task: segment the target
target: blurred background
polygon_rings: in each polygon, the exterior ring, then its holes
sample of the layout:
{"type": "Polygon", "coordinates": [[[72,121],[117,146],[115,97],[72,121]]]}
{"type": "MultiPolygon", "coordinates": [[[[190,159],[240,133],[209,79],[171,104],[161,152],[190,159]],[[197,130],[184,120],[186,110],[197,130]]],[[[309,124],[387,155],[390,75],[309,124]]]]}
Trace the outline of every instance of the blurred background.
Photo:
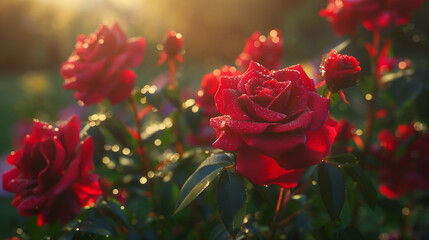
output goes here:
{"type": "MultiPolygon", "coordinates": [[[[0,0],[0,165],[0,169],[6,168],[5,158],[17,143],[32,127],[32,118],[53,122],[65,116],[90,110],[79,108],[73,98],[73,92],[64,90],[62,86],[63,80],[59,73],[60,66],[72,52],[77,35],[93,33],[101,23],[109,23],[118,22],[129,37],[143,36],[147,41],[147,50],[142,64],[135,69],[138,77],[136,85],[142,87],[167,70],[167,66],[156,66],[159,56],[157,47],[168,30],[175,30],[184,36],[185,62],[180,66],[179,82],[196,91],[204,74],[224,65],[233,65],[236,58],[243,49],[247,39],[256,30],[266,35],[274,28],[280,29],[284,42],[283,67],[299,63],[304,63],[317,69],[322,53],[327,53],[333,48],[348,38],[336,38],[326,19],[320,18],[318,12],[327,5],[325,0],[272,0],[268,1],[256,0],[117,0],[0,0]]],[[[385,30],[397,39],[394,46],[396,55],[413,57],[413,65],[428,67],[429,41],[429,29],[427,25],[427,13],[429,9],[429,2],[425,1],[422,7],[414,13],[409,25],[385,30]]],[[[370,72],[367,54],[361,39],[351,39],[356,43],[345,52],[356,56],[361,63],[363,71],[370,72]]],[[[361,25],[357,35],[367,37],[367,41],[371,40],[370,34],[361,25]]],[[[358,102],[356,115],[365,108],[364,102],[358,102]]],[[[0,222],[0,230],[8,228],[7,223],[0,222]]],[[[317,74],[317,70],[309,74],[312,78],[317,74]]],[[[3,204],[10,204],[10,199],[5,199],[3,204]]],[[[7,211],[16,211],[13,207],[7,211]]],[[[4,217],[0,221],[8,221],[4,217]]]]}

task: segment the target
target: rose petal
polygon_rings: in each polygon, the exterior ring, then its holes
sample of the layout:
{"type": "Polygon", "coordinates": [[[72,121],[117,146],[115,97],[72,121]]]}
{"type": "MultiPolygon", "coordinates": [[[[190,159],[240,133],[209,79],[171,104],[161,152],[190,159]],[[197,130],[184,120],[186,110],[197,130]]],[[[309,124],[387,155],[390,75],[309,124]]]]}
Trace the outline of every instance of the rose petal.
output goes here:
{"type": "Polygon", "coordinates": [[[252,148],[244,148],[238,152],[236,164],[236,168],[239,173],[254,183],[258,185],[263,185],[276,184],[284,188],[291,188],[296,186],[304,170],[305,169],[293,170],[286,170],[278,165],[277,161],[267,156],[266,156],[252,148]]]}
{"type": "Polygon", "coordinates": [[[67,123],[63,125],[58,127],[59,131],[60,140],[64,145],[65,149],[69,155],[70,154],[73,153],[76,149],[76,147],[79,143],[80,139],[79,135],[81,128],[81,123],[77,115],[73,115],[67,122],[67,123]]]}
{"type": "Polygon", "coordinates": [[[312,119],[313,111],[312,111],[308,108],[306,108],[303,113],[301,113],[298,117],[294,119],[289,122],[282,124],[271,126],[269,129],[270,132],[288,132],[293,131],[297,129],[308,129],[311,123],[312,119]]]}
{"type": "Polygon", "coordinates": [[[113,89],[105,89],[111,92],[107,94],[107,98],[111,103],[112,104],[116,104],[123,101],[131,96],[134,85],[136,75],[134,71],[130,70],[122,70],[117,77],[117,79],[113,81],[115,84],[113,89]]]}
{"type": "Polygon", "coordinates": [[[292,82],[288,81],[284,83],[287,83],[286,87],[277,95],[267,107],[269,109],[278,112],[283,112],[287,102],[289,101],[289,98],[291,93],[290,88],[291,90],[291,83],[292,82]]]}
{"type": "Polygon", "coordinates": [[[240,101],[245,104],[248,113],[257,120],[259,120],[271,122],[278,122],[285,119],[287,115],[280,113],[276,112],[269,109],[261,106],[252,101],[247,95],[243,95],[239,97],[240,101]]]}
{"type": "Polygon", "coordinates": [[[316,92],[309,92],[309,96],[308,100],[307,105],[312,111],[313,112],[312,117],[311,125],[309,130],[316,130],[323,126],[327,118],[330,104],[330,100],[325,98],[321,96],[316,92]]]}
{"type": "Polygon", "coordinates": [[[216,130],[217,135],[217,139],[216,140],[212,145],[216,148],[222,149],[226,151],[235,151],[239,149],[243,144],[243,141],[240,136],[234,133],[226,127],[225,130],[216,130]]]}
{"type": "Polygon", "coordinates": [[[315,91],[315,88],[314,81],[308,77],[304,70],[300,64],[296,64],[298,65],[291,66],[286,69],[292,70],[296,70],[300,74],[300,78],[303,82],[303,83],[307,88],[310,91],[315,91]]]}
{"type": "Polygon", "coordinates": [[[237,86],[239,79],[238,77],[222,76],[221,75],[220,80],[219,87],[217,92],[215,95],[215,101],[217,108],[218,109],[220,113],[227,115],[230,114],[226,112],[224,108],[224,95],[223,97],[224,90],[229,89],[235,90],[237,86]]]}
{"type": "Polygon", "coordinates": [[[237,120],[244,120],[242,121],[250,120],[250,118],[247,114],[247,113],[243,111],[242,107],[240,105],[238,100],[240,96],[240,94],[237,90],[231,89],[224,89],[223,92],[223,105],[224,103],[223,110],[226,112],[223,114],[230,115],[232,119],[233,118],[237,120]]]}
{"type": "Polygon", "coordinates": [[[259,150],[265,154],[273,157],[281,155],[290,150],[306,142],[306,137],[304,133],[300,132],[289,132],[285,133],[267,133],[255,135],[242,135],[242,138],[247,145],[255,148],[259,150]]]}
{"type": "Polygon", "coordinates": [[[235,120],[230,118],[226,120],[226,124],[232,131],[238,134],[258,134],[264,132],[268,126],[272,125],[274,123],[263,123],[247,121],[243,121],[235,120]]]}

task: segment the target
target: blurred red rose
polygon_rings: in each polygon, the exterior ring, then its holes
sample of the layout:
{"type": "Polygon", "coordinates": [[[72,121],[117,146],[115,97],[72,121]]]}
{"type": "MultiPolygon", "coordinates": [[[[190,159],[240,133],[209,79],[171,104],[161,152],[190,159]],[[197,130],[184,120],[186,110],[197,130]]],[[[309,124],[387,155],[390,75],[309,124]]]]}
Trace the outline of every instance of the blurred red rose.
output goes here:
{"type": "Polygon", "coordinates": [[[221,77],[218,91],[215,96],[215,100],[218,110],[225,115],[210,119],[210,123],[217,133],[217,139],[212,146],[228,151],[238,151],[236,170],[256,184],[262,185],[271,184],[276,184],[286,188],[295,187],[305,167],[320,163],[323,158],[329,154],[335,135],[335,121],[326,121],[328,114],[329,100],[320,96],[315,90],[314,83],[306,74],[300,65],[290,67],[272,72],[252,60],[248,70],[243,75],[236,77],[221,77]]]}
{"type": "Polygon", "coordinates": [[[144,38],[129,39],[116,22],[111,28],[103,24],[99,28],[96,33],[88,36],[82,35],[78,36],[74,51],[67,61],[62,64],[61,69],[61,74],[65,80],[63,87],[68,90],[76,90],[75,98],[85,105],[97,104],[107,98],[113,105],[123,101],[131,96],[135,80],[135,73],[127,68],[136,67],[141,63],[146,47],[146,43],[144,38]]]}
{"type": "Polygon", "coordinates": [[[165,60],[170,59],[175,59],[180,62],[184,61],[183,60],[182,57],[180,53],[183,43],[183,38],[181,34],[171,30],[167,32],[167,34],[164,39],[162,53],[161,51],[161,56],[158,62],[158,65],[161,65],[165,60]]]}
{"type": "Polygon", "coordinates": [[[87,172],[93,170],[92,154],[94,149],[92,138],[88,137],[82,143],[79,136],[82,122],[74,115],[68,122],[56,128],[46,123],[35,121],[32,135],[26,135],[24,147],[10,154],[6,160],[16,167],[2,175],[3,187],[6,191],[15,193],[12,205],[16,207],[20,215],[27,216],[38,215],[38,224],[42,225],[45,223],[52,224],[59,219],[63,225],[80,213],[82,207],[93,204],[101,193],[97,175],[87,172]]]}
{"type": "Polygon", "coordinates": [[[429,152],[426,150],[429,149],[429,134],[416,131],[413,124],[407,125],[399,125],[394,135],[387,130],[381,131],[378,137],[380,144],[371,150],[374,156],[381,161],[382,165],[380,168],[380,178],[381,184],[379,189],[382,194],[393,199],[400,197],[416,189],[422,189],[429,192],[429,152]]]}
{"type": "Polygon", "coordinates": [[[389,27],[392,24],[399,25],[403,25],[408,23],[412,12],[422,4],[423,0],[413,0],[409,1],[397,0],[328,0],[327,7],[320,11],[320,15],[327,18],[335,32],[338,36],[345,35],[353,35],[356,31],[357,26],[362,23],[363,23],[366,28],[372,31],[377,29],[389,27]]]}
{"type": "Polygon", "coordinates": [[[254,61],[259,63],[270,70],[277,69],[281,68],[281,64],[283,39],[280,34],[280,32],[277,28],[273,30],[271,30],[269,36],[267,37],[258,32],[253,33],[253,34],[248,40],[243,51],[236,60],[236,65],[243,70],[247,69],[251,61],[254,61]]]}
{"type": "Polygon", "coordinates": [[[364,147],[363,146],[362,140],[360,138],[356,133],[356,130],[353,124],[347,120],[348,119],[342,118],[338,123],[336,127],[336,135],[332,149],[332,153],[337,153],[335,154],[343,153],[352,152],[353,148],[350,143],[351,140],[360,148],[364,147]]]}
{"type": "Polygon", "coordinates": [[[324,64],[323,71],[324,69],[323,75],[328,89],[332,92],[337,92],[342,89],[350,87],[355,85],[360,75],[361,69],[358,62],[355,57],[339,54],[335,51],[337,50],[332,49],[327,58],[324,64]]]}

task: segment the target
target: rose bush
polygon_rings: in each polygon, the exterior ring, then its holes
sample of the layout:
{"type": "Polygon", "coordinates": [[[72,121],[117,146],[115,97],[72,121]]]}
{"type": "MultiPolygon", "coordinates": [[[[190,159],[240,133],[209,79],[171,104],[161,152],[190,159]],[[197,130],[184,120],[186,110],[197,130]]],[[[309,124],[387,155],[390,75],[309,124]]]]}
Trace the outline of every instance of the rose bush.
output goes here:
{"type": "Polygon", "coordinates": [[[348,0],[329,0],[326,8],[320,11],[320,15],[327,18],[331,25],[337,35],[353,35],[356,31],[357,26],[362,22],[366,28],[372,31],[377,29],[389,27],[391,24],[400,25],[408,24],[412,12],[420,6],[423,2],[423,0],[413,0],[409,1],[393,0],[360,0],[356,1],[348,0]]]}
{"type": "Polygon", "coordinates": [[[326,121],[328,114],[329,100],[320,96],[315,90],[314,82],[306,75],[300,64],[272,72],[256,62],[251,62],[247,72],[237,77],[221,77],[219,88],[215,96],[216,107],[224,116],[217,117],[210,120],[210,125],[217,131],[217,140],[213,143],[214,147],[229,151],[238,151],[236,169],[241,174],[256,184],[277,184],[285,188],[290,188],[296,185],[305,167],[320,163],[323,158],[329,154],[335,135],[335,122],[326,121]]]}
{"type": "Polygon", "coordinates": [[[265,67],[271,70],[281,68],[281,61],[283,49],[283,39],[278,29],[273,29],[275,30],[271,30],[269,36],[267,37],[258,32],[253,33],[246,43],[243,52],[237,57],[236,61],[236,65],[243,71],[247,69],[251,61],[257,62],[261,64],[265,67]]]}
{"type": "Polygon", "coordinates": [[[82,35],[78,36],[75,49],[67,61],[62,64],[61,69],[61,74],[65,80],[63,87],[68,90],[76,90],[75,98],[85,105],[97,104],[107,98],[112,104],[116,104],[130,97],[134,87],[135,77],[135,73],[127,68],[138,66],[142,61],[146,46],[145,38],[128,39],[128,38],[116,22],[111,28],[103,24],[99,28],[96,33],[88,36],[82,35]]]}
{"type": "Polygon", "coordinates": [[[421,189],[429,192],[429,177],[427,173],[429,172],[429,154],[427,150],[429,147],[429,134],[416,131],[412,123],[407,125],[399,125],[394,135],[387,130],[381,131],[378,136],[380,144],[374,147],[372,151],[374,156],[381,161],[382,165],[379,172],[379,176],[381,184],[379,189],[382,194],[393,199],[400,197],[416,189],[421,189]]]}
{"type": "Polygon", "coordinates": [[[101,193],[97,175],[89,172],[94,168],[92,160],[94,148],[92,138],[88,137],[82,143],[79,136],[82,122],[74,115],[68,122],[56,128],[46,123],[38,121],[34,121],[33,133],[25,138],[24,147],[8,155],[7,161],[16,167],[3,174],[2,183],[5,190],[16,194],[11,204],[16,207],[20,215],[27,216],[38,215],[38,225],[55,223],[59,219],[63,225],[80,213],[82,207],[93,204],[101,193]]]}

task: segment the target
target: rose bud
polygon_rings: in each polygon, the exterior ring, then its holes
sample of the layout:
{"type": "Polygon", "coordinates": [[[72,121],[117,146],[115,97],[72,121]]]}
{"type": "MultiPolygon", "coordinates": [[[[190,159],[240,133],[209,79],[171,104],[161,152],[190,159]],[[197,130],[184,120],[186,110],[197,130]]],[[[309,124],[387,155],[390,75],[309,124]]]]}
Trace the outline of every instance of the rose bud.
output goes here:
{"type": "Polygon", "coordinates": [[[68,90],[76,90],[75,97],[81,105],[88,105],[100,103],[107,98],[112,104],[116,104],[130,97],[134,87],[135,77],[135,73],[127,68],[136,67],[141,63],[146,47],[146,43],[144,38],[129,39],[116,22],[111,28],[103,24],[99,28],[96,33],[88,36],[82,35],[78,36],[74,51],[67,61],[62,64],[61,69],[61,74],[65,80],[63,87],[68,90]]]}
{"type": "Polygon", "coordinates": [[[285,188],[295,187],[305,168],[309,166],[321,163],[322,159],[329,154],[335,137],[335,121],[326,121],[328,116],[329,100],[321,96],[317,93],[313,82],[304,71],[300,64],[276,71],[271,71],[252,60],[247,71],[239,76],[221,77],[219,88],[215,96],[215,103],[222,116],[210,118],[210,125],[216,130],[217,139],[212,146],[228,151],[237,151],[236,169],[242,175],[254,183],[260,185],[276,184],[285,188]]]}
{"type": "Polygon", "coordinates": [[[53,224],[59,219],[63,225],[80,213],[81,208],[94,203],[101,193],[97,175],[89,172],[94,169],[92,160],[94,145],[91,137],[87,137],[84,141],[80,142],[81,121],[74,115],[70,120],[57,128],[43,122],[35,120],[32,134],[26,136],[23,148],[11,153],[7,158],[7,162],[15,167],[2,175],[3,188],[7,191],[15,193],[12,203],[17,209],[19,214],[23,216],[38,216],[38,225],[53,224]]]}
{"type": "Polygon", "coordinates": [[[275,30],[271,30],[269,36],[267,37],[258,32],[253,33],[253,34],[248,40],[243,51],[236,60],[236,65],[243,70],[247,69],[251,61],[257,62],[261,64],[265,67],[271,70],[281,68],[282,48],[283,40],[278,29],[273,29],[275,30]]]}
{"type": "Polygon", "coordinates": [[[158,66],[165,62],[168,58],[173,60],[175,59],[180,62],[183,62],[183,59],[181,55],[181,51],[183,43],[183,38],[181,34],[171,30],[169,31],[168,31],[166,36],[165,36],[162,49],[161,56],[158,62],[158,66]]]}
{"type": "Polygon", "coordinates": [[[322,77],[324,80],[319,83],[316,88],[320,87],[326,84],[329,91],[327,98],[330,98],[331,94],[338,92],[345,102],[348,103],[346,99],[344,94],[341,89],[350,87],[356,85],[359,77],[361,69],[358,62],[355,57],[339,54],[337,53],[335,49],[332,49],[327,58],[323,66],[321,66],[322,77]]]}
{"type": "Polygon", "coordinates": [[[382,194],[392,199],[398,198],[417,189],[429,191],[429,153],[427,150],[429,147],[429,134],[422,132],[415,131],[415,124],[399,125],[394,135],[387,130],[381,131],[378,136],[379,145],[372,148],[371,152],[382,164],[379,170],[379,176],[381,184],[379,189],[382,194]]]}

